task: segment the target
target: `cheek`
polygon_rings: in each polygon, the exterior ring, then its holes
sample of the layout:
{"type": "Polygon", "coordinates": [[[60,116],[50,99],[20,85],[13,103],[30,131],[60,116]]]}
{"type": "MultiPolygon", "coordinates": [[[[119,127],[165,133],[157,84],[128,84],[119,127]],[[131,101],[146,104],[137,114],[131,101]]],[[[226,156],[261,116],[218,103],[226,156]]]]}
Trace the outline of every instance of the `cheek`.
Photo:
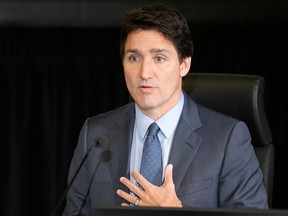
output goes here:
{"type": "Polygon", "coordinates": [[[163,68],[160,74],[159,72],[159,80],[160,78],[163,82],[168,84],[168,85],[177,82],[175,81],[181,77],[180,74],[180,72],[179,67],[173,66],[173,65],[170,67],[166,67],[164,70],[163,68]]]}
{"type": "Polygon", "coordinates": [[[124,72],[124,76],[126,80],[130,79],[131,75],[130,70],[131,72],[130,68],[124,65],[123,68],[124,72]]]}
{"type": "Polygon", "coordinates": [[[135,72],[137,71],[135,67],[136,66],[134,66],[130,64],[124,64],[123,66],[124,74],[125,76],[130,77],[131,77],[131,76],[136,74],[135,72]]]}
{"type": "Polygon", "coordinates": [[[124,73],[124,74],[126,85],[129,91],[131,91],[133,88],[135,81],[135,75],[127,71],[125,72],[124,73]]]}
{"type": "Polygon", "coordinates": [[[170,73],[167,73],[161,77],[162,88],[166,91],[175,91],[175,89],[182,88],[182,86],[181,82],[182,78],[180,74],[179,68],[173,68],[175,69],[168,72],[170,73]]]}
{"type": "Polygon", "coordinates": [[[129,87],[131,82],[130,77],[127,73],[124,74],[126,85],[129,89],[129,87]]]}

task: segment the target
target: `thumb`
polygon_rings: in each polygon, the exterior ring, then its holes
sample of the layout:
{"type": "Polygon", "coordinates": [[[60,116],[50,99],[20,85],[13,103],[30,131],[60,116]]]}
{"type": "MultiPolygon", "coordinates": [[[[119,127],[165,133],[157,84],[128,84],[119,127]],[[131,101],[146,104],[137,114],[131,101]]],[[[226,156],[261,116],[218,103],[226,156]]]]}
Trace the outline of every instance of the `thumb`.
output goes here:
{"type": "Polygon", "coordinates": [[[173,172],[173,166],[172,164],[168,164],[165,170],[165,178],[164,182],[165,184],[172,183],[173,185],[173,174],[172,176],[173,172]]]}

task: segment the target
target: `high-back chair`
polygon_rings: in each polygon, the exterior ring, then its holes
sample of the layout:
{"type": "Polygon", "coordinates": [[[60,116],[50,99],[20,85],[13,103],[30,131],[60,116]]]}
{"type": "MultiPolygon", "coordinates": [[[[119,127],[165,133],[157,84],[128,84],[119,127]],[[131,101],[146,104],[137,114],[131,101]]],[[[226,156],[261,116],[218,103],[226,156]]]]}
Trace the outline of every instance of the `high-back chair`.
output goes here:
{"type": "Polygon", "coordinates": [[[264,179],[264,184],[267,190],[269,206],[272,208],[273,189],[274,163],[274,147],[272,143],[272,137],[269,125],[266,117],[264,105],[264,89],[265,81],[263,77],[256,75],[232,74],[206,73],[188,73],[183,80],[183,88],[193,99],[195,102],[236,118],[245,122],[250,130],[253,145],[263,173],[264,179]]]}

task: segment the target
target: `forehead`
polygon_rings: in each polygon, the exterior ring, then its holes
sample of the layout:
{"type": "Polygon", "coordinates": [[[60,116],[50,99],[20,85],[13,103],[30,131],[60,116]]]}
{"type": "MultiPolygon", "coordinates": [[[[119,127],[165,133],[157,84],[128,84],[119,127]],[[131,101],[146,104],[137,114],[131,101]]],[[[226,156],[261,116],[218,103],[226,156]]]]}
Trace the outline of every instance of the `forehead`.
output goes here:
{"type": "Polygon", "coordinates": [[[172,42],[162,33],[156,30],[145,30],[139,29],[133,31],[128,34],[125,46],[125,51],[132,49],[136,49],[140,51],[151,50],[167,50],[171,52],[176,52],[176,50],[172,42]]]}

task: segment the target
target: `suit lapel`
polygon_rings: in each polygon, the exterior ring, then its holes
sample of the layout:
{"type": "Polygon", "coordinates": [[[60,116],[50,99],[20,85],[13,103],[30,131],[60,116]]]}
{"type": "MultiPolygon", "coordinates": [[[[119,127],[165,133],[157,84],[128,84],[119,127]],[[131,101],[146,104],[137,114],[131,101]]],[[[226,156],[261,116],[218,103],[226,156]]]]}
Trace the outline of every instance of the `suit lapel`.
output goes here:
{"type": "MultiPolygon", "coordinates": [[[[178,190],[184,177],[198,150],[203,139],[195,133],[195,130],[202,126],[199,116],[197,106],[184,92],[185,100],[183,110],[175,133],[171,149],[171,151],[168,163],[173,164],[173,175],[176,191],[178,190]]],[[[108,132],[107,135],[111,143],[110,147],[113,154],[112,159],[113,163],[110,163],[111,174],[113,175],[115,191],[121,189],[129,193],[128,189],[120,183],[119,178],[122,176],[129,178],[129,157],[131,148],[135,116],[134,111],[134,103],[131,103],[124,112],[120,112],[121,117],[119,119],[116,123],[116,127],[108,132]]],[[[117,203],[121,203],[125,201],[117,196],[117,203]]]]}
{"type": "Polygon", "coordinates": [[[177,191],[183,179],[199,148],[202,141],[202,138],[198,136],[195,132],[195,130],[202,126],[199,116],[197,105],[185,94],[185,101],[183,109],[174,137],[171,149],[171,151],[168,163],[173,165],[173,177],[176,190],[177,191]]]}
{"type": "MultiPolygon", "coordinates": [[[[115,128],[111,130],[107,133],[107,137],[109,137],[111,151],[113,154],[112,162],[113,161],[110,165],[111,175],[113,175],[114,183],[114,191],[121,189],[127,192],[130,192],[127,188],[120,183],[119,179],[121,176],[125,176],[129,178],[129,158],[132,141],[134,122],[135,115],[134,114],[134,103],[129,105],[125,111],[120,113],[121,116],[117,122],[115,128]]],[[[117,196],[117,204],[125,201],[117,196]]]]}

